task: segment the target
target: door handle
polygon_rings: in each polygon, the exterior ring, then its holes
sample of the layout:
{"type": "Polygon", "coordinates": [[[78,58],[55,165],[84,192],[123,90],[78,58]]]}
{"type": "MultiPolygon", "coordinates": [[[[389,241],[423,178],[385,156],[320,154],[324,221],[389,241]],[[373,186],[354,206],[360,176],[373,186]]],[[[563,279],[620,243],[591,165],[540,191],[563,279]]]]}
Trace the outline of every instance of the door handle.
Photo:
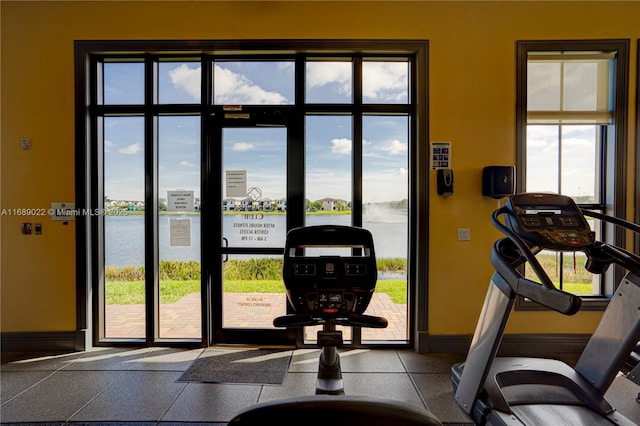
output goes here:
{"type": "MultiPolygon", "coordinates": [[[[223,243],[224,243],[223,247],[226,248],[228,247],[228,239],[224,237],[223,238],[223,243]]],[[[228,253],[225,252],[224,254],[223,263],[225,263],[227,262],[229,257],[228,258],[228,253]]]]}

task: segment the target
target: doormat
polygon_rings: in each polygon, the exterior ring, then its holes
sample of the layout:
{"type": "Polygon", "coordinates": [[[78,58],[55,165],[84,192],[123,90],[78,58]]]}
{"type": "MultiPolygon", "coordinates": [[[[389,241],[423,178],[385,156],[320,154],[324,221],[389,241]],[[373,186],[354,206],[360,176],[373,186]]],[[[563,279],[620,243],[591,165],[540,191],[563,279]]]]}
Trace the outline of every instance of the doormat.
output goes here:
{"type": "Polygon", "coordinates": [[[222,349],[216,348],[205,350],[177,381],[211,383],[250,384],[273,384],[280,385],[284,383],[289,367],[292,355],[292,350],[272,349],[222,349]]]}

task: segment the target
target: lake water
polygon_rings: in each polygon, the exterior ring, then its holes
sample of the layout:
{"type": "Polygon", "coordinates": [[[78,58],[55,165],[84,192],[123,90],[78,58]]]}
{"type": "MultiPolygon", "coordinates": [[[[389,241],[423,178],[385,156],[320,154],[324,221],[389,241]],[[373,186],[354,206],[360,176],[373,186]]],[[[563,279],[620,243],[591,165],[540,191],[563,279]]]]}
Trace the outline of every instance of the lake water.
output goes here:
{"type": "MultiPolygon", "coordinates": [[[[284,247],[286,234],[286,218],[285,214],[265,215],[250,214],[244,215],[240,214],[224,215],[224,237],[228,239],[230,247],[284,247]]],[[[132,215],[128,216],[105,216],[105,265],[118,267],[130,265],[139,266],[144,264],[144,215],[132,215]]],[[[161,260],[200,260],[200,215],[159,215],[159,256],[161,260]],[[171,241],[172,219],[174,226],[173,231],[174,241],[172,246],[171,241]]],[[[364,216],[363,226],[373,234],[376,258],[395,257],[406,258],[407,248],[407,215],[400,213],[370,209],[369,215],[364,216]]],[[[309,215],[306,219],[308,226],[325,224],[350,225],[350,215],[309,215]]]]}

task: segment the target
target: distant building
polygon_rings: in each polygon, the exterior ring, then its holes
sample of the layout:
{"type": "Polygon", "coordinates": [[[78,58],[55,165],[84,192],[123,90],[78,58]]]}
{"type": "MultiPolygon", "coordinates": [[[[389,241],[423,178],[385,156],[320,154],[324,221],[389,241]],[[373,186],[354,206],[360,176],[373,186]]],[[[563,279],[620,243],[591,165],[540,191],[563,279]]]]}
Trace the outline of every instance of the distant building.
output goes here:
{"type": "Polygon", "coordinates": [[[317,200],[322,203],[322,210],[325,211],[333,211],[340,210],[340,206],[347,206],[348,202],[347,201],[342,199],[328,198],[324,198],[320,200],[317,200]]]}

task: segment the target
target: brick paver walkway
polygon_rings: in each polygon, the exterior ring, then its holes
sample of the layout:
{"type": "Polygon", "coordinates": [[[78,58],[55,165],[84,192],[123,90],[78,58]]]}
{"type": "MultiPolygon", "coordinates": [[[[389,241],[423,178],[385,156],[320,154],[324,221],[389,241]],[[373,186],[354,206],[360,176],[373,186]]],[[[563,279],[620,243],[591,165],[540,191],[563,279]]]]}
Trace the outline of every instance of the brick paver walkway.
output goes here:
{"type": "MultiPolygon", "coordinates": [[[[223,311],[223,328],[273,328],[272,322],[275,317],[286,314],[286,299],[283,294],[273,293],[227,293],[224,300],[223,311]]],[[[174,303],[160,305],[160,338],[201,338],[200,293],[191,293],[174,303]]],[[[362,340],[407,340],[406,313],[406,305],[394,304],[386,293],[374,293],[366,314],[385,317],[389,323],[387,328],[382,329],[362,328],[362,340]]],[[[106,338],[144,338],[144,305],[106,305],[106,338]]],[[[315,328],[307,328],[307,336],[315,336],[315,328]]],[[[345,339],[349,338],[348,332],[344,334],[345,339]]]]}

